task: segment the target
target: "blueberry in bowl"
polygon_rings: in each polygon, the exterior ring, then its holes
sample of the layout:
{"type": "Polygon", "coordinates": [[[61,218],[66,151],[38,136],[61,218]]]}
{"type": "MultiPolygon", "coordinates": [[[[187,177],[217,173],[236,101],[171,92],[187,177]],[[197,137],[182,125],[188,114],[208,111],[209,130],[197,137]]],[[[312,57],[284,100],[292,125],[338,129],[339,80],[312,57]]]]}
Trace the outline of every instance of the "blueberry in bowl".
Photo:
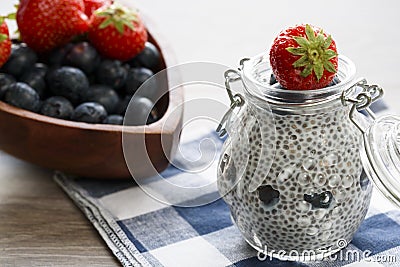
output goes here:
{"type": "Polygon", "coordinates": [[[115,112],[117,108],[120,101],[120,99],[117,93],[111,87],[104,85],[92,85],[87,92],[84,97],[84,100],[88,102],[94,102],[102,105],[106,110],[109,114],[111,114],[115,112]]]}
{"type": "Polygon", "coordinates": [[[100,123],[106,119],[108,115],[106,109],[100,104],[93,102],[86,102],[76,107],[76,108],[73,114],[72,118],[74,121],[90,123],[100,123]]]}
{"type": "Polygon", "coordinates": [[[116,90],[123,88],[125,86],[128,72],[128,69],[122,65],[122,62],[118,60],[114,60],[106,59],[101,62],[97,69],[96,74],[96,80],[100,83],[108,86],[116,90]]]}
{"type": "Polygon", "coordinates": [[[88,75],[94,72],[100,62],[100,58],[95,48],[87,42],[80,42],[73,45],[67,52],[64,57],[64,64],[70,66],[75,67],[80,69],[88,75]]]}
{"type": "Polygon", "coordinates": [[[124,121],[124,117],[123,116],[114,114],[115,115],[110,115],[105,118],[103,122],[105,124],[119,125],[123,125],[124,121]]]}
{"type": "Polygon", "coordinates": [[[62,96],[70,100],[73,104],[77,104],[81,102],[84,96],[89,88],[89,82],[86,76],[83,71],[77,68],[63,66],[52,71],[47,77],[47,82],[52,93],[57,96],[62,96]]]}
{"type": "Polygon", "coordinates": [[[61,96],[54,96],[45,100],[41,107],[40,113],[46,116],[62,119],[67,119],[65,120],[71,119],[74,112],[74,108],[71,102],[67,99],[61,96]]]}
{"type": "Polygon", "coordinates": [[[130,61],[129,64],[133,67],[143,67],[151,70],[155,72],[157,72],[160,68],[160,54],[156,46],[150,42],[146,42],[143,51],[130,61]]]}
{"type": "Polygon", "coordinates": [[[24,73],[22,76],[19,80],[27,84],[31,87],[38,93],[41,98],[43,99],[46,88],[46,83],[45,79],[48,69],[47,65],[46,65],[42,63],[36,63],[33,68],[26,71],[24,73]]]}
{"type": "Polygon", "coordinates": [[[40,109],[40,100],[39,96],[35,90],[28,85],[24,83],[17,82],[12,84],[8,85],[4,94],[4,101],[14,106],[31,111],[36,112],[40,109]]]}
{"type": "Polygon", "coordinates": [[[11,75],[3,73],[0,73],[0,100],[2,99],[7,89],[7,86],[13,83],[16,83],[16,79],[11,75]]]}
{"type": "Polygon", "coordinates": [[[30,48],[24,44],[13,44],[12,48],[12,52],[10,57],[6,63],[2,68],[4,72],[18,78],[26,71],[30,69],[32,65],[36,64],[37,58],[37,54],[30,48]]]}
{"type": "MultiPolygon", "coordinates": [[[[125,87],[126,92],[128,95],[132,95],[137,92],[138,88],[142,85],[154,75],[154,73],[150,70],[146,68],[140,67],[136,67],[129,70],[127,76],[125,87]]],[[[155,83],[153,79],[148,82],[152,82],[155,83]]]]}

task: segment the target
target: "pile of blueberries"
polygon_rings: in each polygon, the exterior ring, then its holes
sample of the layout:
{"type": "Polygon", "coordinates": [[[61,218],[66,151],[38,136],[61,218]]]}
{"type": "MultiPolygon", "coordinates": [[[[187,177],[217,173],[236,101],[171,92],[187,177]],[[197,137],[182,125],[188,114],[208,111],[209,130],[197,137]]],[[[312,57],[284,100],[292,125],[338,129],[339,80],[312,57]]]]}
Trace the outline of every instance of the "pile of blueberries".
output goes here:
{"type": "MultiPolygon", "coordinates": [[[[152,43],[147,42],[143,51],[133,59],[127,62],[102,58],[90,43],[84,41],[76,43],[70,43],[45,55],[38,55],[31,49],[23,43],[13,44],[11,56],[8,61],[0,70],[0,100],[17,107],[55,118],[90,123],[99,123],[121,125],[128,105],[133,95],[142,84],[153,75],[153,73],[160,70],[160,53],[152,43]]],[[[140,114],[145,114],[146,118],[137,120],[150,124],[159,119],[159,115],[152,101],[148,98],[139,96],[132,99],[136,110],[141,110],[140,114]]]]}

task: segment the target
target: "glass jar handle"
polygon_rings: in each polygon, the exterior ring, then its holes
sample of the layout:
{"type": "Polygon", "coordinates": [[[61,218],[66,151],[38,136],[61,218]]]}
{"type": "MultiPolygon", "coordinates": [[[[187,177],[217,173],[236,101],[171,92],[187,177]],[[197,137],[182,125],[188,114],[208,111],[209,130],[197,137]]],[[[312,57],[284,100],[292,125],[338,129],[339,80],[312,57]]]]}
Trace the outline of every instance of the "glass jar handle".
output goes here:
{"type": "Polygon", "coordinates": [[[245,101],[244,97],[240,94],[238,93],[234,95],[233,96],[232,90],[230,84],[237,81],[242,81],[240,71],[242,68],[245,61],[249,60],[249,58],[245,58],[240,61],[240,65],[241,67],[237,70],[231,69],[227,70],[224,74],[225,80],[225,87],[228,94],[229,100],[230,98],[230,106],[229,110],[225,113],[220,122],[216,130],[220,137],[224,137],[227,133],[226,126],[231,115],[234,110],[238,107],[240,107],[244,105],[245,101]]]}
{"type": "Polygon", "coordinates": [[[354,115],[356,111],[365,110],[369,116],[373,120],[377,119],[374,113],[370,108],[370,105],[383,96],[384,93],[382,88],[377,85],[368,85],[366,78],[361,78],[352,86],[347,90],[343,92],[341,98],[343,105],[347,105],[348,103],[353,104],[349,113],[349,118],[354,125],[363,133],[365,133],[365,129],[355,120],[354,115]],[[362,90],[355,98],[348,96],[355,87],[361,88],[362,90]]]}

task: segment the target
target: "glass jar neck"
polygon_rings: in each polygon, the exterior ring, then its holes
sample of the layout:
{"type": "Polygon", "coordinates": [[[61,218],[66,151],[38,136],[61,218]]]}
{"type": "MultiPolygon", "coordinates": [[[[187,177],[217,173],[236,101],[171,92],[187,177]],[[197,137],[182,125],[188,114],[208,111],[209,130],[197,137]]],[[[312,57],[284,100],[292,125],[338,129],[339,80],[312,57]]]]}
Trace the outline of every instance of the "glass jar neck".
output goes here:
{"type": "Polygon", "coordinates": [[[273,110],[297,111],[306,110],[314,110],[330,108],[341,105],[341,97],[342,93],[353,85],[356,69],[352,61],[343,56],[339,55],[338,66],[339,66],[337,75],[338,83],[334,85],[320,89],[314,90],[288,90],[281,87],[279,83],[270,84],[270,79],[272,72],[269,62],[268,56],[263,54],[252,58],[244,62],[241,72],[246,99],[251,103],[260,107],[267,106],[273,110]]]}

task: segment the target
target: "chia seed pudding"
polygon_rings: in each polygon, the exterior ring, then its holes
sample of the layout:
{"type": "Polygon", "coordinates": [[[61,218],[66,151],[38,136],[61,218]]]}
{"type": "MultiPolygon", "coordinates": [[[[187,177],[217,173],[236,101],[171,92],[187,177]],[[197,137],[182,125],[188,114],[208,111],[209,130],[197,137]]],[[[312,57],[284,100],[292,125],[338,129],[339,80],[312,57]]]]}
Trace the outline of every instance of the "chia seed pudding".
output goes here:
{"type": "MultiPolygon", "coordinates": [[[[349,243],[365,216],[370,202],[372,187],[363,169],[359,154],[360,132],[349,119],[350,107],[342,104],[340,97],[343,90],[349,89],[355,73],[355,67],[346,57],[340,57],[338,77],[342,82],[327,88],[304,92],[298,92],[294,95],[280,95],[283,90],[269,85],[270,70],[267,65],[268,59],[261,57],[257,57],[245,63],[241,74],[245,90],[245,104],[235,118],[231,120],[227,128],[229,136],[224,145],[218,169],[218,185],[221,195],[230,207],[232,219],[250,245],[261,252],[277,251],[284,250],[287,254],[294,250],[300,254],[311,250],[313,255],[310,259],[317,259],[331,254],[342,248],[340,240],[349,243]]],[[[297,259],[285,255],[282,259],[297,259]]]]}

